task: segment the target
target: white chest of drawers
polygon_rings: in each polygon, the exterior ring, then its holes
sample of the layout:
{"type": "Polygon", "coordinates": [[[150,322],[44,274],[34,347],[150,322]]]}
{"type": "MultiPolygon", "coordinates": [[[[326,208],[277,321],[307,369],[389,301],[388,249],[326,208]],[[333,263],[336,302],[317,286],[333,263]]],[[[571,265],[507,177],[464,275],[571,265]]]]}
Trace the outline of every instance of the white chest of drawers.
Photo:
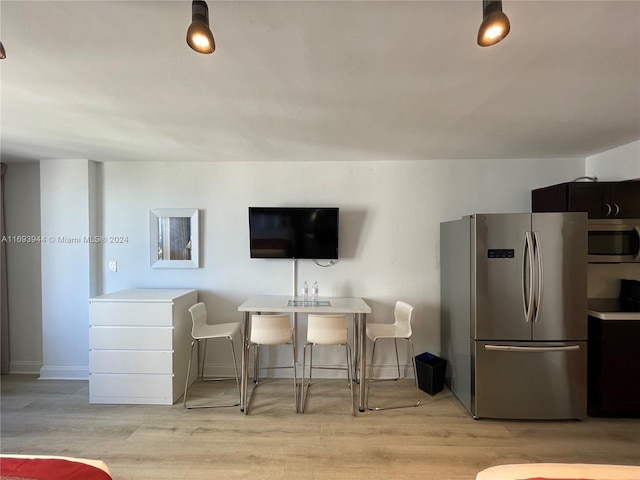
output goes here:
{"type": "Polygon", "coordinates": [[[90,354],[89,359],[90,381],[90,403],[129,404],[153,404],[172,405],[183,395],[191,338],[190,334],[192,323],[188,308],[197,302],[197,291],[189,289],[130,289],[91,298],[89,307],[90,323],[90,354]]]}

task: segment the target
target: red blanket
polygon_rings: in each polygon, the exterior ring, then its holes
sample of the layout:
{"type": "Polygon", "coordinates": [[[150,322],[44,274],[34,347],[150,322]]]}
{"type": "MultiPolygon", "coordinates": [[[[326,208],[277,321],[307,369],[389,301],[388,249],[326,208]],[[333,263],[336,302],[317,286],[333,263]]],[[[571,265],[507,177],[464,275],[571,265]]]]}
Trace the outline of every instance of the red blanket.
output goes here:
{"type": "Polygon", "coordinates": [[[99,468],[79,462],[74,462],[69,460],[57,459],[39,459],[2,457],[0,460],[0,478],[3,480],[113,480],[108,474],[99,468]]]}

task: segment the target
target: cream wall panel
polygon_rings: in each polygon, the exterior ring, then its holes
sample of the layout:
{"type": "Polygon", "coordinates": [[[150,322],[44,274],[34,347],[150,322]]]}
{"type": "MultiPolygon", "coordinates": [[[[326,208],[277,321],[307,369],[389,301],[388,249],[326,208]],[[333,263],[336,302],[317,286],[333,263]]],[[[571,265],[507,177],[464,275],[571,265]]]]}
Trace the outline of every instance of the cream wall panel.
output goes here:
{"type": "MultiPolygon", "coordinates": [[[[42,366],[42,348],[43,344],[42,329],[41,248],[40,242],[24,243],[6,242],[7,257],[10,335],[10,373],[38,374],[42,366]]],[[[9,165],[5,175],[4,188],[6,233],[10,236],[29,236],[36,239],[40,236],[41,229],[40,220],[40,172],[38,163],[17,163],[9,165]]]]}

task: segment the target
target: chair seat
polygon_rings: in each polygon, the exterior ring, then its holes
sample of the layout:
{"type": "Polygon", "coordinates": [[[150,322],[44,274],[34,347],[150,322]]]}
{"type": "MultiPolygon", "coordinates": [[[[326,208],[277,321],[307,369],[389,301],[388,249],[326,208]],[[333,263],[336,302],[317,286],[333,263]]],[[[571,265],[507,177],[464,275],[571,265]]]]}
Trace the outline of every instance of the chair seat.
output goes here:
{"type": "Polygon", "coordinates": [[[233,337],[240,331],[240,325],[237,321],[236,323],[214,324],[210,324],[198,325],[192,335],[194,339],[220,338],[225,337],[233,337]]]}

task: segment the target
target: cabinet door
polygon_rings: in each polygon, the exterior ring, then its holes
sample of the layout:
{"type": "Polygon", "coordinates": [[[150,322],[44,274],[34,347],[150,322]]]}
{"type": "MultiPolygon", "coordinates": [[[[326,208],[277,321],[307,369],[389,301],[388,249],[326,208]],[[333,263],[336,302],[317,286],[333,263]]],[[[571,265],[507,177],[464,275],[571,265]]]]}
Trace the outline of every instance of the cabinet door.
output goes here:
{"type": "Polygon", "coordinates": [[[584,183],[576,182],[568,185],[569,190],[568,201],[568,211],[573,212],[587,212],[589,218],[608,218],[608,214],[610,215],[612,209],[610,205],[611,185],[609,182],[586,182],[584,183]]]}
{"type": "Polygon", "coordinates": [[[611,189],[611,205],[612,209],[611,218],[640,218],[640,181],[630,181],[612,184],[611,189]]]}

